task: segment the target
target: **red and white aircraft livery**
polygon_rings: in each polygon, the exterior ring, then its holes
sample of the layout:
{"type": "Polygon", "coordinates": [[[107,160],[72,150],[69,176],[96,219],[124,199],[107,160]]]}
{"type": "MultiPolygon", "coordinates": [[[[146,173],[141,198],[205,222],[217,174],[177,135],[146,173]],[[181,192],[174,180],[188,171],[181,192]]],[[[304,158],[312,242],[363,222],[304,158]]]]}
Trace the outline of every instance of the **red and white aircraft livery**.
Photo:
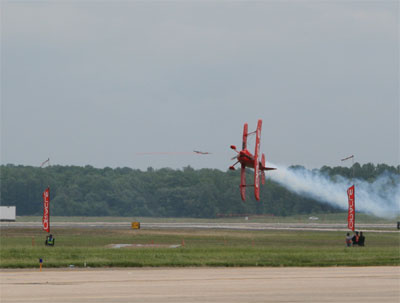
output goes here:
{"type": "Polygon", "coordinates": [[[243,140],[242,149],[239,153],[234,145],[231,145],[231,148],[239,154],[232,159],[237,159],[237,162],[228,168],[234,170],[237,163],[241,163],[241,182],[240,187],[241,197],[244,202],[245,200],[245,190],[246,186],[254,187],[254,191],[256,200],[260,200],[260,189],[259,185],[260,181],[260,172],[261,174],[262,184],[265,184],[265,175],[264,171],[271,170],[275,170],[276,168],[265,167],[265,156],[266,155],[262,154],[261,161],[259,160],[260,150],[260,140],[261,136],[262,120],[258,120],[257,128],[255,132],[248,133],[248,124],[246,123],[244,124],[243,135],[243,140]],[[256,133],[256,138],[255,151],[253,156],[247,148],[247,136],[256,133]],[[253,168],[254,170],[254,185],[246,185],[245,172],[246,167],[253,168]]]}

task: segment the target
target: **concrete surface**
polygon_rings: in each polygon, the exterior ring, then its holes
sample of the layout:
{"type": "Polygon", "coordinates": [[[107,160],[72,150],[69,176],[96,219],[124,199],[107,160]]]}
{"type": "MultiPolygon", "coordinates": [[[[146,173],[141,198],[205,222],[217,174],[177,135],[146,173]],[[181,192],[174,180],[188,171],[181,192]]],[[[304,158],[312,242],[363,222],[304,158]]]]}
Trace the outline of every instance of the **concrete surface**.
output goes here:
{"type": "Polygon", "coordinates": [[[136,302],[241,302],[381,302],[400,302],[400,267],[327,267],[323,268],[139,268],[117,269],[62,269],[24,270],[0,270],[1,291],[0,298],[2,303],[13,302],[136,302]]]}

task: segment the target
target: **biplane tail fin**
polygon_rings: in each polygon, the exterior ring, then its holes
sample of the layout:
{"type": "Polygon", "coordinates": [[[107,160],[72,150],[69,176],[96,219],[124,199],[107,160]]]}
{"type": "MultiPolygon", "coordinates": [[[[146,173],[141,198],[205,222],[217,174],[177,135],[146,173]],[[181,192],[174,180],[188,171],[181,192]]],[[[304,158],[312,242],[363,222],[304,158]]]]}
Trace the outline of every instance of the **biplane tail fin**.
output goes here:
{"type": "Polygon", "coordinates": [[[266,176],[265,178],[265,173],[263,169],[265,166],[265,155],[263,152],[261,162],[261,182],[263,186],[265,184],[266,176]]]}
{"type": "Polygon", "coordinates": [[[260,169],[263,171],[276,170],[277,168],[268,167],[264,166],[266,165],[265,160],[265,154],[262,154],[261,167],[260,169]]]}

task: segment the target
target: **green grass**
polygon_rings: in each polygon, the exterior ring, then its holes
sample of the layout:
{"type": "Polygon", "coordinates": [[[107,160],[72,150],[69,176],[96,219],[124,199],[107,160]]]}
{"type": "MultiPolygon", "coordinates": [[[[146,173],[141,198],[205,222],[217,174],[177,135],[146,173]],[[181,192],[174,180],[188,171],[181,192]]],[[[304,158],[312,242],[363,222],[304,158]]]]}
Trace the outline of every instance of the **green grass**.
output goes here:
{"type": "Polygon", "coordinates": [[[35,229],[7,228],[1,230],[0,243],[0,268],[11,268],[39,267],[38,258],[44,259],[44,267],[65,267],[71,265],[82,267],[86,265],[92,267],[147,267],[172,266],[176,267],[189,266],[359,266],[400,265],[399,247],[400,243],[399,233],[366,233],[366,247],[344,247],[344,232],[288,231],[251,231],[203,230],[145,230],[89,228],[79,229],[52,229],[56,239],[55,247],[44,247],[45,233],[35,229]],[[114,249],[105,247],[110,244],[181,244],[183,239],[186,246],[178,248],[126,248],[114,249]],[[34,238],[34,246],[31,245],[34,238]]]}

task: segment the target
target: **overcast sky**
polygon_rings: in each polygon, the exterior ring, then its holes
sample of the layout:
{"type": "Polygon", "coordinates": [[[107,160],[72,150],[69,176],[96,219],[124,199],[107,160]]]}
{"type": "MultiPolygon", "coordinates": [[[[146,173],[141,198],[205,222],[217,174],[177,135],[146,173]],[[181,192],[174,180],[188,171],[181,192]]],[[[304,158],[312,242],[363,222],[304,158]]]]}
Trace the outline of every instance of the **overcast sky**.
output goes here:
{"type": "Polygon", "coordinates": [[[9,163],[38,166],[50,156],[51,164],[104,167],[159,168],[165,167],[180,168],[185,167],[227,169],[234,154],[229,148],[230,144],[241,145],[243,123],[248,121],[250,130],[254,130],[258,119],[263,119],[261,148],[270,162],[287,165],[300,164],[310,168],[343,165],[340,159],[353,153],[359,163],[384,163],[397,166],[400,162],[399,148],[399,1],[108,1],[1,1],[1,164],[9,163]],[[142,152],[190,152],[195,150],[212,151],[212,155],[179,154],[159,155],[141,155],[142,152]]]}

